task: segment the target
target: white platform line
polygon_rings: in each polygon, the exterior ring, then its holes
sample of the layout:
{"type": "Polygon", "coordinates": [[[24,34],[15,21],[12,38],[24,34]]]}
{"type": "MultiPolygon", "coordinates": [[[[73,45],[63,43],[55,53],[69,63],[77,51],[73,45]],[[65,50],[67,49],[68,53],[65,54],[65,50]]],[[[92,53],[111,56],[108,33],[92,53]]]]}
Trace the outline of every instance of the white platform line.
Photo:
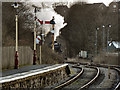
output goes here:
{"type": "Polygon", "coordinates": [[[32,70],[28,72],[20,73],[8,76],[2,77],[0,79],[0,84],[7,82],[13,81],[16,80],[25,78],[31,76],[43,73],[47,72],[61,68],[66,66],[69,64],[65,64],[59,65],[61,64],[57,64],[55,65],[46,67],[41,69],[33,70],[32,70]]]}

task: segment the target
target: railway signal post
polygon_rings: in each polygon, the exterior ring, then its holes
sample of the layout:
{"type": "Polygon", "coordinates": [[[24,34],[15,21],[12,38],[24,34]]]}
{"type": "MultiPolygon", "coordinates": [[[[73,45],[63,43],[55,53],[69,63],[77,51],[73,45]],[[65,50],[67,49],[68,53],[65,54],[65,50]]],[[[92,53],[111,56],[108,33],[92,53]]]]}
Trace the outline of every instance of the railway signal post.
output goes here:
{"type": "Polygon", "coordinates": [[[34,18],[40,22],[40,24],[52,24],[52,31],[51,29],[52,37],[52,48],[54,51],[54,30],[55,26],[54,15],[52,19],[53,20],[47,21],[41,21],[36,17],[34,18]]]}
{"type": "MultiPolygon", "coordinates": [[[[40,20],[37,17],[35,12],[35,22],[38,21],[42,26],[43,24],[52,24],[52,31],[51,32],[52,32],[52,48],[54,50],[54,26],[55,26],[54,15],[51,21],[43,21],[43,20],[40,20]]],[[[45,31],[43,35],[42,30],[40,34],[41,40],[39,40],[40,42],[39,42],[39,45],[40,45],[40,59],[39,62],[40,64],[42,64],[42,58],[41,58],[41,54],[43,54],[41,52],[42,51],[42,43],[44,44],[44,38],[45,38],[45,31]]],[[[36,26],[34,27],[34,32],[36,32],[36,30],[35,30],[36,26]]],[[[34,53],[34,59],[36,59],[35,56],[36,53],[34,53]]],[[[36,46],[34,46],[34,48],[36,50],[36,48],[35,48],[36,46]]],[[[34,63],[36,60],[33,60],[34,63]]],[[[35,24],[35,25],[37,25],[35,24]]],[[[34,45],[36,45],[34,44],[34,45]]],[[[35,34],[34,34],[35,35],[35,34]]],[[[36,37],[36,36],[35,36],[36,37]]],[[[35,52],[35,51],[34,52],[35,52]]]]}
{"type": "Polygon", "coordinates": [[[15,67],[13,68],[18,69],[19,68],[19,64],[18,53],[18,11],[17,10],[20,5],[16,2],[12,5],[10,6],[13,6],[16,10],[16,16],[15,14],[16,20],[15,18],[16,24],[16,46],[15,59],[15,67]]]}
{"type": "Polygon", "coordinates": [[[52,48],[54,51],[54,30],[55,26],[54,15],[52,19],[50,22],[51,25],[52,23],[52,48]]]}
{"type": "Polygon", "coordinates": [[[41,39],[39,43],[40,47],[40,64],[42,64],[42,39],[43,41],[42,33],[42,29],[40,35],[41,39]]]}
{"type": "Polygon", "coordinates": [[[41,50],[42,40],[41,33],[39,33],[39,34],[36,38],[36,42],[39,42],[40,52],[40,53],[39,56],[40,54],[39,59],[39,64],[41,64],[41,50]]]}

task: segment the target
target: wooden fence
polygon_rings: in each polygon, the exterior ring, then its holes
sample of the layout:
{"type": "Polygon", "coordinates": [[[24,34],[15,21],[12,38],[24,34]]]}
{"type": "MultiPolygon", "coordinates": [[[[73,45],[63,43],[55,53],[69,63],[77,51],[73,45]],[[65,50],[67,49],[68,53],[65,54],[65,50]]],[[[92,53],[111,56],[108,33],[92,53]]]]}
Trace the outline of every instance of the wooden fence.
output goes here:
{"type": "MultiPolygon", "coordinates": [[[[2,69],[6,69],[14,67],[15,57],[15,47],[14,46],[11,46],[7,47],[2,47],[2,69]]],[[[33,60],[33,53],[32,49],[28,46],[19,46],[18,52],[19,58],[18,56],[19,61],[19,65],[21,65],[32,64],[33,60]]]]}

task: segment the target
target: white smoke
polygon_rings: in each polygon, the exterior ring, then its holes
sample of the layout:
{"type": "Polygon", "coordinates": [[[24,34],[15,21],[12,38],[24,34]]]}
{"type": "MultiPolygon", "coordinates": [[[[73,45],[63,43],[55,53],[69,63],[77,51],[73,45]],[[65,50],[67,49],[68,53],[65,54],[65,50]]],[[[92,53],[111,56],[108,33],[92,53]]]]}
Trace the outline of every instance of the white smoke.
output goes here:
{"type": "MultiPolygon", "coordinates": [[[[44,8],[46,9],[41,9],[41,11],[37,13],[38,18],[42,20],[51,20],[54,15],[55,19],[55,24],[56,22],[55,27],[55,33],[54,31],[55,35],[55,40],[57,35],[58,37],[59,33],[59,30],[65,26],[67,24],[63,24],[64,22],[64,17],[63,17],[55,12],[52,8],[44,8]]],[[[51,26],[52,25],[46,25],[48,24],[44,25],[43,25],[42,29],[47,33],[48,32],[52,29],[51,26]]]]}
{"type": "MultiPolygon", "coordinates": [[[[55,37],[56,40],[56,38],[59,34],[59,30],[65,26],[66,25],[68,24],[66,23],[64,23],[64,17],[63,17],[55,12],[52,6],[54,3],[55,2],[32,2],[32,0],[27,0],[29,1],[25,1],[24,4],[28,6],[30,8],[30,12],[34,14],[34,7],[31,6],[34,5],[40,8],[41,8],[37,13],[36,15],[38,19],[46,21],[50,21],[54,15],[55,19],[55,24],[56,22],[55,27],[54,33],[55,37]]],[[[48,24],[44,25],[40,25],[40,28],[42,26],[42,30],[46,32],[45,33],[49,32],[52,28],[51,29],[51,25],[46,25],[48,24]]],[[[39,23],[38,21],[37,23],[39,23]]]]}
{"type": "MultiPolygon", "coordinates": [[[[66,25],[68,24],[66,23],[64,23],[64,17],[63,17],[55,12],[53,6],[53,4],[60,5],[58,4],[63,4],[69,6],[67,7],[71,7],[74,3],[81,2],[86,2],[91,3],[98,2],[101,0],[22,0],[20,1],[25,3],[24,4],[28,6],[31,10],[30,12],[34,14],[34,8],[31,6],[34,5],[41,8],[39,13],[38,11],[37,13],[37,17],[41,20],[51,20],[54,15],[55,19],[55,23],[56,21],[55,30],[55,38],[56,40],[56,36],[60,35],[59,34],[59,30],[65,26],[66,25]]],[[[48,32],[51,30],[50,25],[42,25],[43,32],[44,30],[46,34],[48,32]]],[[[113,0],[107,0],[106,4],[107,3],[113,0]]]]}

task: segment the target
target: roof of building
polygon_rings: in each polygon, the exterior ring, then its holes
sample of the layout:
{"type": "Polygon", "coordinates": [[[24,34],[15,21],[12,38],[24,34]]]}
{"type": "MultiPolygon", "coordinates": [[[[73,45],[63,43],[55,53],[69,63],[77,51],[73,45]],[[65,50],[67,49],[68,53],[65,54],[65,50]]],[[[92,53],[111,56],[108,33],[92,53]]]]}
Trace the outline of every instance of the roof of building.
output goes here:
{"type": "Polygon", "coordinates": [[[118,48],[120,49],[120,42],[116,41],[111,41],[113,42],[109,42],[109,46],[111,46],[113,44],[115,48],[119,49],[118,48]]]}

